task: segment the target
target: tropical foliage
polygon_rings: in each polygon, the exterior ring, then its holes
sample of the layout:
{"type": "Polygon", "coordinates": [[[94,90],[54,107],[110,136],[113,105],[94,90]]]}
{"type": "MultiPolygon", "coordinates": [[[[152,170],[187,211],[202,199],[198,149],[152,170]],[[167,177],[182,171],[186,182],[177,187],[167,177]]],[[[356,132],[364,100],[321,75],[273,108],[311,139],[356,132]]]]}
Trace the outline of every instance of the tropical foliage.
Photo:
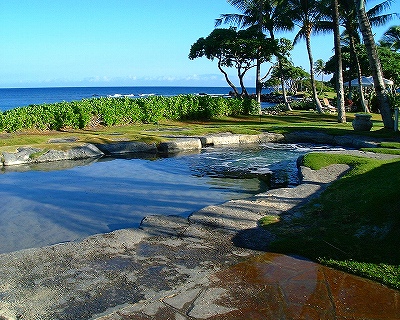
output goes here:
{"type": "Polygon", "coordinates": [[[209,59],[218,61],[218,68],[224,75],[227,82],[237,96],[248,96],[243,80],[245,75],[250,69],[255,67],[259,61],[261,63],[271,60],[272,54],[277,51],[278,42],[264,36],[265,35],[256,28],[250,28],[238,31],[233,27],[226,29],[216,29],[212,31],[210,35],[205,38],[199,38],[191,47],[189,57],[191,60],[204,56],[209,59]],[[240,94],[223,67],[232,67],[236,68],[242,92],[240,94]]]}
{"type": "MultiPolygon", "coordinates": [[[[311,49],[311,37],[314,33],[334,31],[334,38],[335,56],[339,59],[334,61],[337,67],[334,71],[336,82],[338,113],[338,122],[345,122],[344,76],[342,71],[347,69],[341,62],[341,58],[349,54],[351,71],[355,71],[360,82],[362,72],[356,47],[363,42],[365,47],[370,68],[370,73],[373,77],[376,84],[374,88],[378,103],[379,109],[385,128],[393,128],[393,122],[382,73],[380,59],[378,55],[372,31],[371,26],[382,26],[391,19],[400,15],[395,13],[383,13],[391,6],[392,0],[385,0],[366,11],[366,0],[238,0],[226,0],[241,13],[223,14],[216,21],[216,26],[226,23],[242,28],[254,27],[269,35],[271,39],[275,39],[275,31],[293,31],[296,26],[298,31],[294,39],[294,44],[298,43],[300,39],[305,39],[310,65],[310,79],[312,95],[317,111],[322,112],[322,108],[316,88],[316,83],[314,77],[315,65],[311,49]],[[350,51],[342,53],[341,48],[345,40],[350,51]],[[340,29],[345,30],[340,36],[340,29]]],[[[398,50],[399,38],[399,28],[392,27],[386,33],[381,42],[382,46],[390,47],[393,51],[398,50]]],[[[286,106],[290,111],[290,106],[287,99],[283,66],[283,59],[289,59],[288,55],[280,58],[277,54],[277,66],[280,73],[281,88],[286,106]]],[[[256,59],[256,90],[258,102],[260,97],[261,80],[260,67],[261,62],[256,59]]],[[[359,93],[363,108],[366,112],[370,111],[364,101],[363,92],[360,87],[359,93]]],[[[277,78],[275,73],[275,79],[270,80],[276,85],[277,78]]],[[[322,74],[319,68],[317,73],[322,74]]]]}
{"type": "Polygon", "coordinates": [[[291,61],[282,59],[280,66],[277,62],[273,67],[270,78],[265,82],[265,85],[271,87],[279,87],[281,83],[281,78],[283,79],[284,85],[288,90],[291,94],[295,94],[302,89],[302,85],[306,79],[309,79],[309,74],[303,68],[295,66],[291,61]]]}
{"type": "Polygon", "coordinates": [[[32,105],[8,110],[0,114],[0,131],[13,132],[23,130],[59,130],[65,128],[72,128],[81,129],[96,124],[100,124],[105,126],[122,125],[137,123],[156,123],[162,119],[183,120],[192,119],[196,120],[210,119],[222,116],[253,114],[258,112],[258,105],[254,100],[192,95],[180,95],[172,97],[157,96],[144,98],[130,98],[126,97],[114,98],[105,97],[101,98],[85,99],[78,101],[54,103],[55,104],[32,105]]]}
{"type": "Polygon", "coordinates": [[[385,32],[381,40],[380,41],[380,45],[382,46],[389,47],[391,50],[396,51],[400,51],[400,26],[392,26],[385,32]]]}

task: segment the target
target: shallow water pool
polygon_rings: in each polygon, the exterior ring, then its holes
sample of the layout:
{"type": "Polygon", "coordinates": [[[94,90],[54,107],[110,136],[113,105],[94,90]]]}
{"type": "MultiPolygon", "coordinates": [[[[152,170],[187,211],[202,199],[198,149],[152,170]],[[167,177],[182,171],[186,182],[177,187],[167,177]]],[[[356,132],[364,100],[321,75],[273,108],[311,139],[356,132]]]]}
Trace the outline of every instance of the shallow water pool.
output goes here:
{"type": "Polygon", "coordinates": [[[32,166],[6,167],[0,175],[0,222],[0,253],[76,240],[93,234],[108,232],[121,228],[138,227],[143,217],[154,214],[187,216],[191,213],[209,205],[222,203],[229,200],[243,198],[265,191],[268,187],[264,180],[256,177],[255,172],[264,176],[275,163],[283,163],[289,176],[296,172],[295,163],[298,156],[312,149],[308,146],[268,144],[243,147],[208,148],[199,153],[181,155],[165,158],[137,158],[131,157],[62,162],[32,166]]]}

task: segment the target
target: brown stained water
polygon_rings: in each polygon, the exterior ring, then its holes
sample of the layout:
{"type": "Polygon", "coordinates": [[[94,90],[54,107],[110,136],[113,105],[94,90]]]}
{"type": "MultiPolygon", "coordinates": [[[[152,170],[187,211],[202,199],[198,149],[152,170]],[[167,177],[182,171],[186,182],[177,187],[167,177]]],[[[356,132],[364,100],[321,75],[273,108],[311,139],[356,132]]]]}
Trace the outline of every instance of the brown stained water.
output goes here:
{"type": "Polygon", "coordinates": [[[400,319],[400,292],[386,287],[375,282],[319,265],[310,261],[283,255],[271,253],[266,253],[217,273],[211,286],[217,288],[223,288],[228,291],[218,303],[223,306],[235,308],[231,313],[213,317],[212,319],[349,319],[400,319]]]}

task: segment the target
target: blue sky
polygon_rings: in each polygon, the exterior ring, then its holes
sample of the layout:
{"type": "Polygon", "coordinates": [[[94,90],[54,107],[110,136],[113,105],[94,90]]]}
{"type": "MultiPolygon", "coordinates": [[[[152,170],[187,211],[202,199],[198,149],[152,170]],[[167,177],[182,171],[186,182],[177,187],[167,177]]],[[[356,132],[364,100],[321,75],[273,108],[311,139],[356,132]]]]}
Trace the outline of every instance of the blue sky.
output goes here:
{"type": "MultiPolygon", "coordinates": [[[[214,29],[214,20],[222,13],[232,13],[236,11],[224,0],[96,0],[3,0],[0,4],[0,87],[94,86],[154,86],[158,85],[205,86],[226,86],[223,76],[219,72],[215,63],[203,58],[190,61],[188,57],[190,47],[198,38],[207,36],[214,29]]],[[[331,35],[312,37],[314,58],[326,60],[332,55],[333,40],[331,35]]],[[[298,44],[292,54],[293,62],[309,70],[304,40],[298,44]]],[[[377,40],[390,25],[400,25],[399,19],[391,22],[385,27],[374,30],[377,40]]],[[[400,1],[394,1],[391,12],[400,12],[400,1]]],[[[250,71],[246,81],[250,87],[254,82],[254,73],[250,71]]],[[[280,34],[290,39],[294,39],[292,34],[280,34]]],[[[370,0],[371,5],[379,2],[370,0]]]]}

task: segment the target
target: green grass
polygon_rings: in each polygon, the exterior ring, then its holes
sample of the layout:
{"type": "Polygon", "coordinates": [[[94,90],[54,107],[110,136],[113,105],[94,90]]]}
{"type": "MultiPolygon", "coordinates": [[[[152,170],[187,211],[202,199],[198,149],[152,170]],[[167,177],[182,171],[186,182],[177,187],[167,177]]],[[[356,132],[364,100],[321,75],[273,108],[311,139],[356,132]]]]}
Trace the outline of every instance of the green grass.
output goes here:
{"type": "Polygon", "coordinates": [[[333,163],[345,163],[350,165],[352,169],[342,178],[330,185],[319,198],[312,201],[301,209],[301,216],[290,219],[283,219],[276,223],[261,224],[278,236],[271,246],[271,250],[284,253],[298,254],[381,282],[400,290],[400,253],[398,246],[400,235],[400,160],[378,160],[346,155],[311,153],[304,157],[304,164],[316,170],[333,163]]]}
{"type": "MultiPolygon", "coordinates": [[[[50,139],[74,136],[82,143],[105,143],[117,140],[131,140],[147,142],[158,142],[172,135],[191,135],[196,136],[214,133],[229,132],[237,134],[257,134],[265,132],[285,133],[302,130],[322,132],[333,135],[348,135],[361,134],[354,131],[351,125],[354,114],[347,113],[347,123],[343,124],[337,122],[337,116],[333,114],[321,114],[311,111],[293,111],[278,115],[222,117],[207,121],[181,121],[163,120],[155,124],[143,124],[139,123],[128,125],[79,129],[64,128],[60,131],[49,130],[45,131],[34,130],[12,133],[0,134],[0,152],[5,147],[44,144],[50,139]]],[[[379,115],[373,114],[374,127],[372,131],[361,133],[377,138],[400,138],[400,134],[384,129],[379,115]]],[[[52,143],[52,148],[56,147],[52,143]]]]}

